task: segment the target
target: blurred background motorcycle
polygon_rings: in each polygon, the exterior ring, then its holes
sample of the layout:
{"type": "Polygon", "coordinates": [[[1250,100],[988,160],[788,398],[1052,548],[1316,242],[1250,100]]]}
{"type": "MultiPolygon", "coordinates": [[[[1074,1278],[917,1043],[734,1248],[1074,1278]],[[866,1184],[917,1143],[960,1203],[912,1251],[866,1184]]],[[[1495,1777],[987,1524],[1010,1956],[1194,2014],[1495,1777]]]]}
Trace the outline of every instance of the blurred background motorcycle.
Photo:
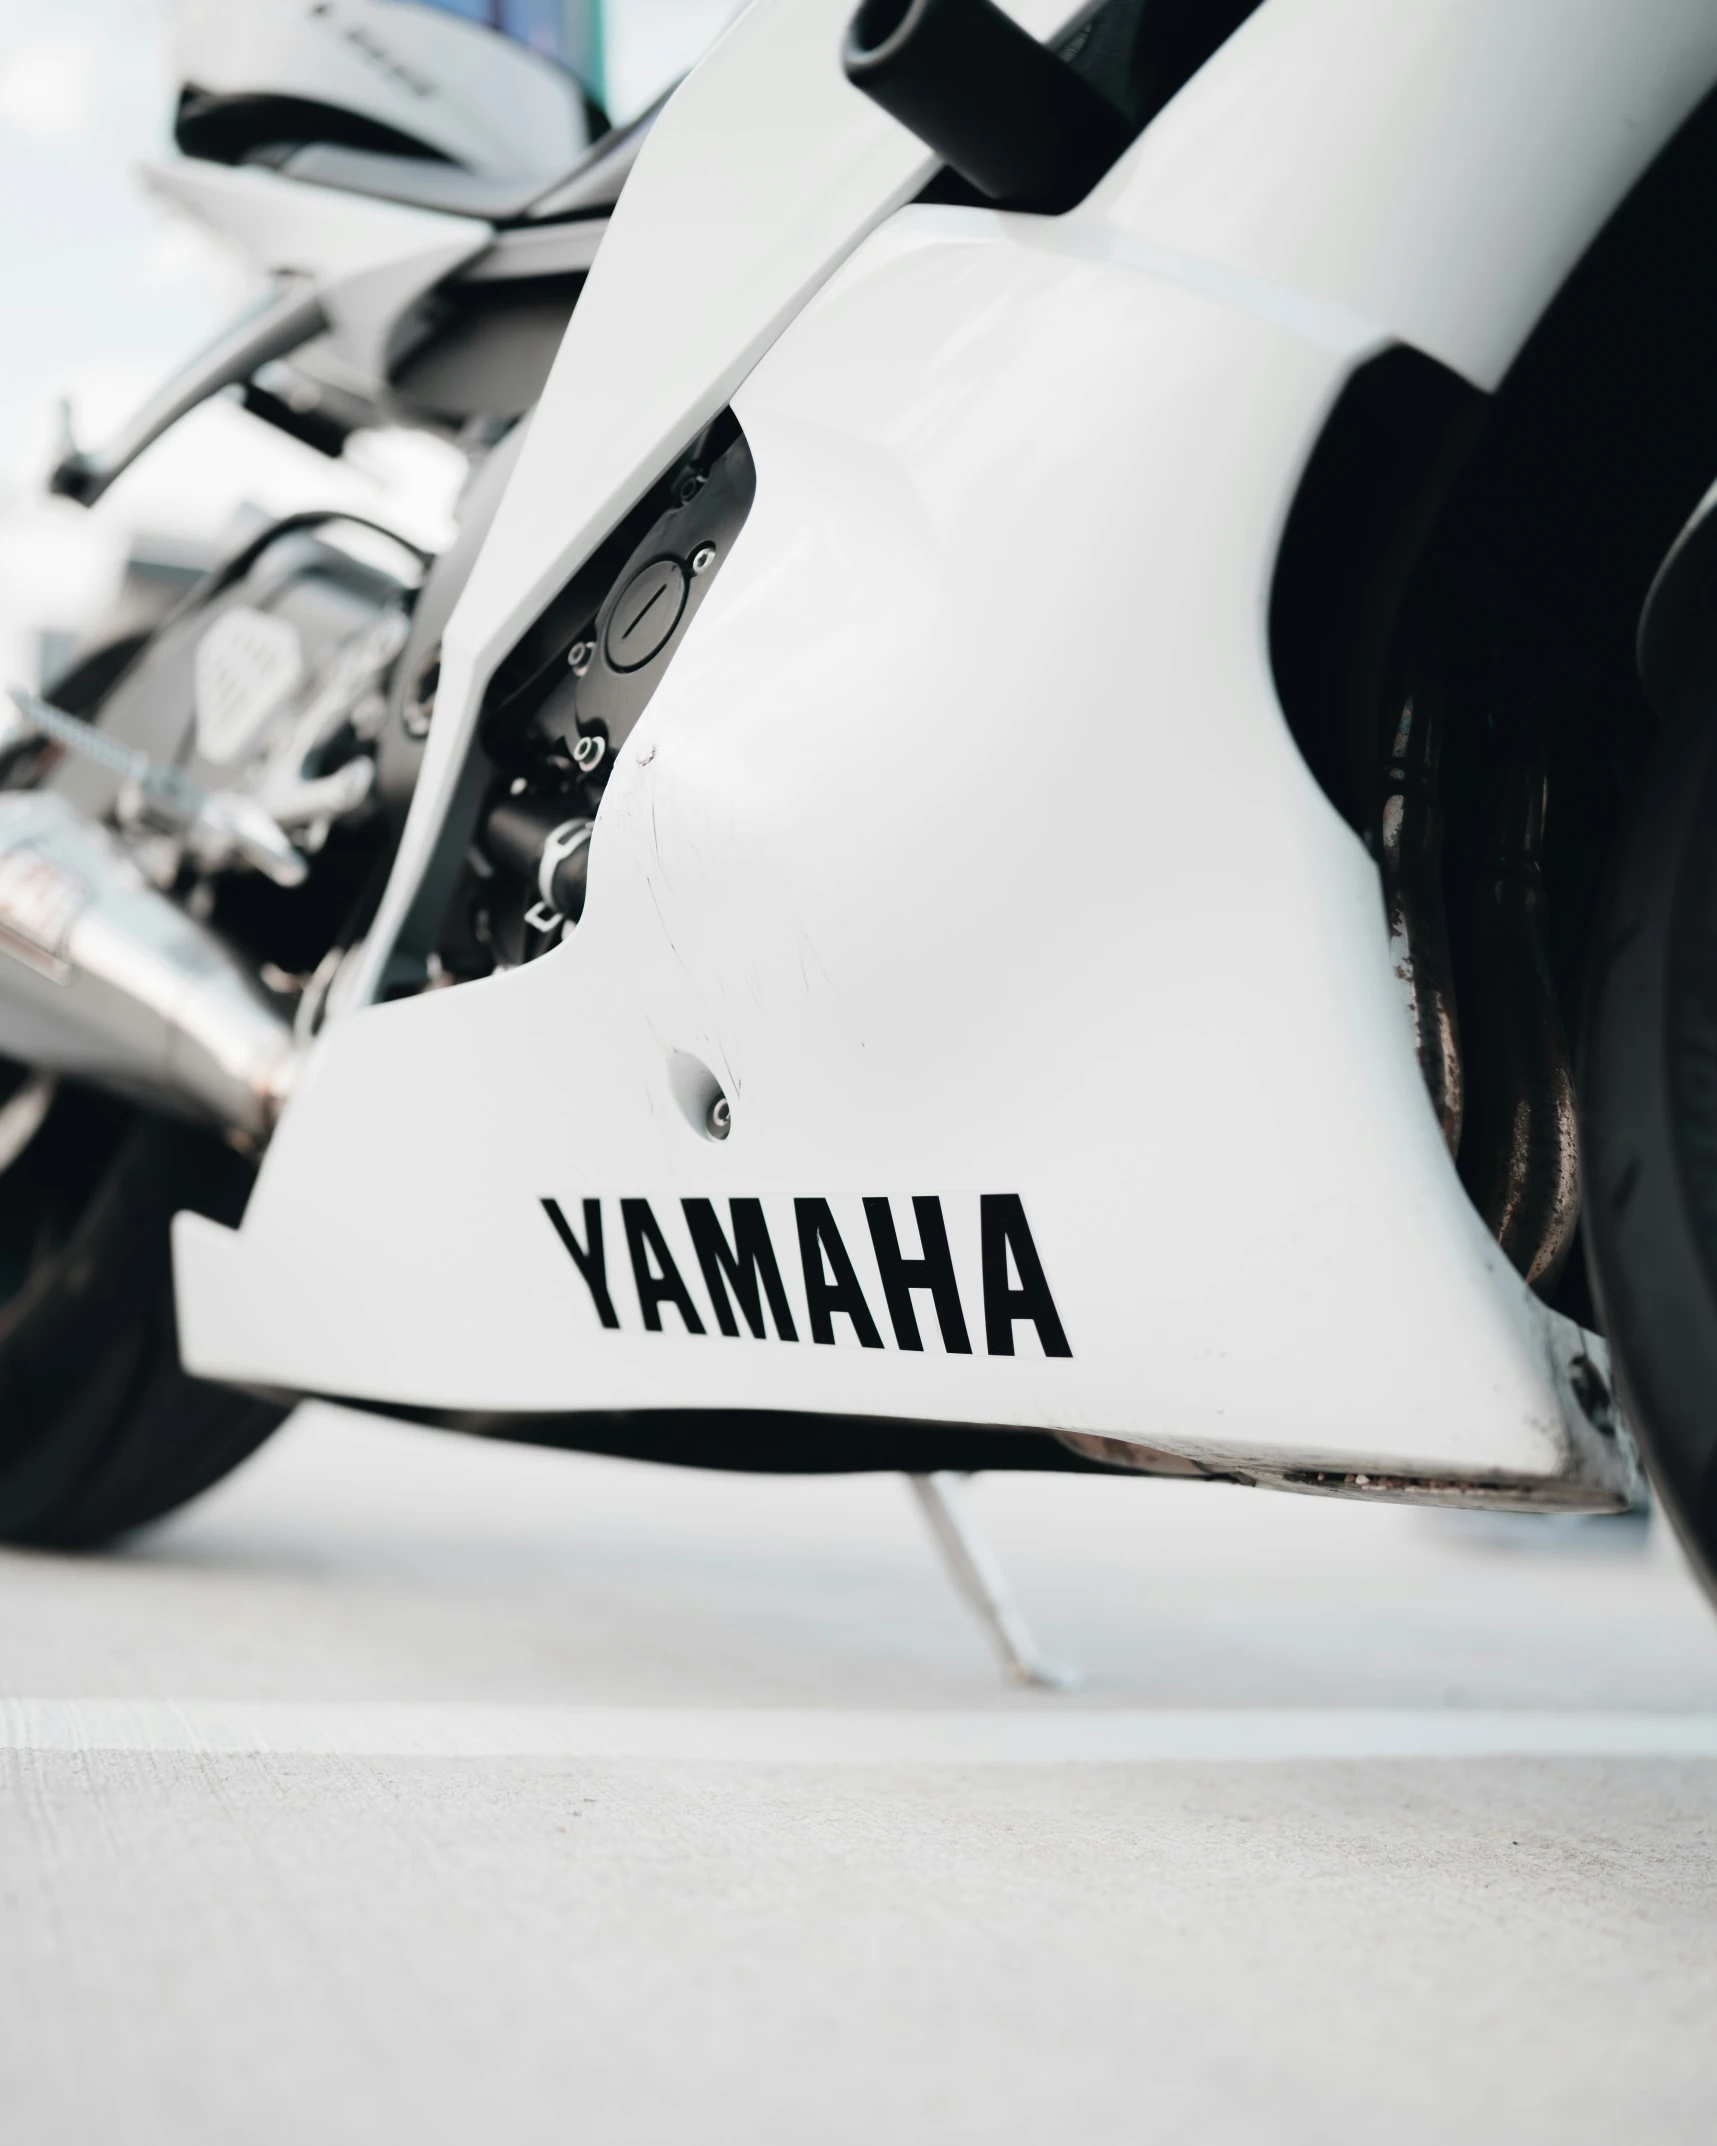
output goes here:
{"type": "MultiPolygon", "coordinates": [[[[11,200],[29,205],[0,231],[0,261],[12,330],[0,346],[0,676],[40,688],[96,637],[145,623],[178,597],[213,560],[273,520],[298,510],[343,508],[380,519],[427,548],[446,543],[469,460],[446,428],[402,423],[396,410],[351,434],[337,460],[245,412],[236,389],[213,397],[178,424],[89,511],[47,494],[46,477],[63,452],[68,407],[80,441],[106,442],[203,345],[268,287],[267,269],[145,178],[145,169],[181,162],[174,140],[186,53],[210,11],[170,0],[68,0],[48,12],[6,8],[0,48],[0,168],[11,200]]],[[[736,12],[736,0],[371,0],[371,14],[443,16],[540,55],[569,75],[568,136],[575,136],[586,99],[622,127],[651,107],[736,12]]],[[[239,69],[248,46],[262,81],[281,16],[309,17],[310,0],[285,11],[268,0],[242,0],[214,11],[226,57],[239,69]]],[[[512,131],[505,109],[498,118],[503,143],[512,131]]]]}
{"type": "MultiPolygon", "coordinates": [[[[68,841],[80,811],[118,828],[121,847],[82,859],[93,879],[118,872],[167,936],[203,935],[191,965],[233,966],[231,1019],[281,1035],[313,1029],[402,823],[434,704],[440,638],[636,152],[667,92],[735,10],[727,0],[162,0],[73,0],[0,49],[0,159],[31,215],[10,220],[0,263],[16,328],[0,355],[0,679],[20,691],[0,707],[0,778],[68,841]]],[[[275,1406],[187,1381],[177,1362],[165,1240],[172,1211],[236,1212],[250,1174],[241,1118],[210,1094],[229,1141],[148,1111],[146,1040],[131,1036],[100,1093],[0,1061],[0,1535],[63,1544],[99,1541],[167,1510],[226,1472],[280,1420],[275,1406]]]]}

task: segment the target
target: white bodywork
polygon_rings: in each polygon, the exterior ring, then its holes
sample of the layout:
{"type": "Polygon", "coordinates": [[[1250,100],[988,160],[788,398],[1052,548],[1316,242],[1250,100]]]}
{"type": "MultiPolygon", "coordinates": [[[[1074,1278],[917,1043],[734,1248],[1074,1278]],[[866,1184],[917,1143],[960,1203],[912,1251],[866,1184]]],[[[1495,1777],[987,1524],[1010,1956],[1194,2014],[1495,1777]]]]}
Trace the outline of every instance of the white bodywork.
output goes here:
{"type": "MultiPolygon", "coordinates": [[[[851,0],[758,0],[667,110],[630,181],[445,651],[441,701],[409,830],[368,959],[375,978],[468,747],[484,682],[526,624],[705,419],[731,400],[757,462],[757,499],[736,548],[616,767],[596,829],[587,914],[563,950],[495,980],[348,1013],[325,1033],[236,1234],[185,1216],[176,1231],[182,1346],[191,1369],[226,1379],[443,1409],[515,1412],[743,1407],[1093,1432],[1232,1466],[1616,1495],[1627,1466],[1571,1405],[1564,1374],[1579,1333],[1543,1310],[1486,1235],[1443,1148],[1395,994],[1375,869],[1305,769],[1276,704],[1264,623],[1281,525],[1320,426],[1356,362],[1401,340],[1492,386],[1595,228],[1717,74],[1717,14],[1700,0],[1267,1],[1075,213],[1053,220],[910,206],[926,157],[841,79],[834,52],[851,0]],[[800,1341],[719,1335],[679,1204],[761,1198],[800,1341]],[[922,1352],[895,1347],[860,1199],[887,1194],[908,1257],[919,1249],[911,1196],[940,1196],[973,1349],[947,1354],[921,1293],[922,1352]],[[1072,1353],[1046,1356],[1041,1323],[1009,1323],[1015,1354],[990,1352],[977,1218],[981,1195],[1018,1194],[1072,1353]],[[792,1202],[827,1198],[885,1346],[812,1342],[792,1202]],[[707,1332],[644,1330],[619,1200],[647,1198],[707,1332]],[[607,1327],[541,1203],[576,1223],[600,1200],[616,1327],[607,1327]],[[732,1137],[704,1137],[701,1068],[732,1098],[732,1137]]],[[[1040,33],[1059,9],[1017,10],[1040,33]]]]}
{"type": "Polygon", "coordinates": [[[298,356],[318,377],[373,402],[386,403],[389,340],[412,305],[439,282],[492,246],[496,232],[488,222],[307,184],[264,167],[230,167],[190,159],[146,167],[143,176],[150,189],[232,247],[254,268],[274,277],[306,277],[314,284],[330,327],[298,356]]]}
{"type": "Polygon", "coordinates": [[[262,95],[306,101],[357,114],[417,142],[466,169],[495,177],[551,180],[569,167],[587,142],[588,129],[578,85],[562,69],[477,24],[397,0],[175,0],[175,67],[180,81],[216,95],[262,95]]]}

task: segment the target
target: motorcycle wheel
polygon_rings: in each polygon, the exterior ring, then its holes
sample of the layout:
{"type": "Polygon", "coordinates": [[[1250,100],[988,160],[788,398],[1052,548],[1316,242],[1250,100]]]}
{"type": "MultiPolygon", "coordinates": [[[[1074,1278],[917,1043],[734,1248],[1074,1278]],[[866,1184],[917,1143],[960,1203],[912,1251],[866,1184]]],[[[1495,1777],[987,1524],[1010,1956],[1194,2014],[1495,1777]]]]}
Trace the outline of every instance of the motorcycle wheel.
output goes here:
{"type": "Polygon", "coordinates": [[[1707,1588],[1717,1598],[1717,669],[1714,663],[1662,737],[1616,858],[1597,933],[1586,1005],[1580,1081],[1589,1269],[1627,1411],[1644,1450],[1655,1486],[1707,1588]]]}
{"type": "Polygon", "coordinates": [[[0,1540],[47,1547],[87,1548],[137,1528],[193,1498],[245,1459],[282,1420],[283,1409],[189,1378],[179,1366],[168,1235],[172,1213],[187,1207],[231,1224],[241,1213],[251,1173],[245,1160],[208,1135],[65,1085],[56,1090],[0,1063],[0,1540]]]}

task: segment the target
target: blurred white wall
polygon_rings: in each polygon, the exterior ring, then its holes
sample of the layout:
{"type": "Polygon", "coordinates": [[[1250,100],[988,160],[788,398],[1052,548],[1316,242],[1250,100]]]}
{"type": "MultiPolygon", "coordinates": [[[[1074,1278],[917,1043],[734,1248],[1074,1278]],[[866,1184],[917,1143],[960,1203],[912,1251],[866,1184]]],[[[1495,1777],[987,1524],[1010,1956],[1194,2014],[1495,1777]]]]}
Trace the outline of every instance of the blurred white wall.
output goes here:
{"type": "MultiPolygon", "coordinates": [[[[0,0],[0,338],[0,679],[37,680],[44,634],[57,642],[88,629],[116,589],[124,557],[141,536],[192,544],[216,540],[247,507],[278,515],[308,506],[345,506],[393,523],[427,543],[443,541],[463,461],[450,447],[410,433],[360,435],[336,464],[218,401],[182,423],[91,511],[44,497],[41,482],[56,453],[59,398],[69,399],[80,440],[98,441],[249,295],[242,271],[214,243],[152,202],[135,179],[139,162],[172,155],[169,0],[0,0]]],[[[608,0],[606,97],[617,119],[639,111],[693,61],[737,9],[736,0],[608,0]]]]}

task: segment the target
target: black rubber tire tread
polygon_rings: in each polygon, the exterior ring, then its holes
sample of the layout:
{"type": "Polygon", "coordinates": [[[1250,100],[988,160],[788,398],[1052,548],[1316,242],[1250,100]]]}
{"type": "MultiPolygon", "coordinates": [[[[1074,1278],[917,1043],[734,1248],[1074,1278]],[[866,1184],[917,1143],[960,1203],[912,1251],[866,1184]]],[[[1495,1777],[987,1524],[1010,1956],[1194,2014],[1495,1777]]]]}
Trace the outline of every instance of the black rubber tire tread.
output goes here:
{"type": "Polygon", "coordinates": [[[1580,1072],[1589,1270],[1629,1419],[1639,1435],[1654,1483],[1707,1588],[1717,1599],[1717,658],[1695,677],[1662,738],[1624,836],[1600,913],[1586,1007],[1580,1072]]]}
{"type": "Polygon", "coordinates": [[[254,1451],[283,1418],[284,1409],[190,1378],[180,1367],[172,1298],[169,1229],[173,1213],[187,1207],[231,1223],[241,1214],[252,1172],[243,1159],[196,1129],[73,1097],[57,1105],[43,1133],[42,1171],[63,1175],[80,1142],[106,1142],[102,1166],[64,1231],[32,1260],[22,1286],[0,1309],[0,1539],[46,1547],[91,1548],[163,1515],[206,1489],[254,1451]]]}

